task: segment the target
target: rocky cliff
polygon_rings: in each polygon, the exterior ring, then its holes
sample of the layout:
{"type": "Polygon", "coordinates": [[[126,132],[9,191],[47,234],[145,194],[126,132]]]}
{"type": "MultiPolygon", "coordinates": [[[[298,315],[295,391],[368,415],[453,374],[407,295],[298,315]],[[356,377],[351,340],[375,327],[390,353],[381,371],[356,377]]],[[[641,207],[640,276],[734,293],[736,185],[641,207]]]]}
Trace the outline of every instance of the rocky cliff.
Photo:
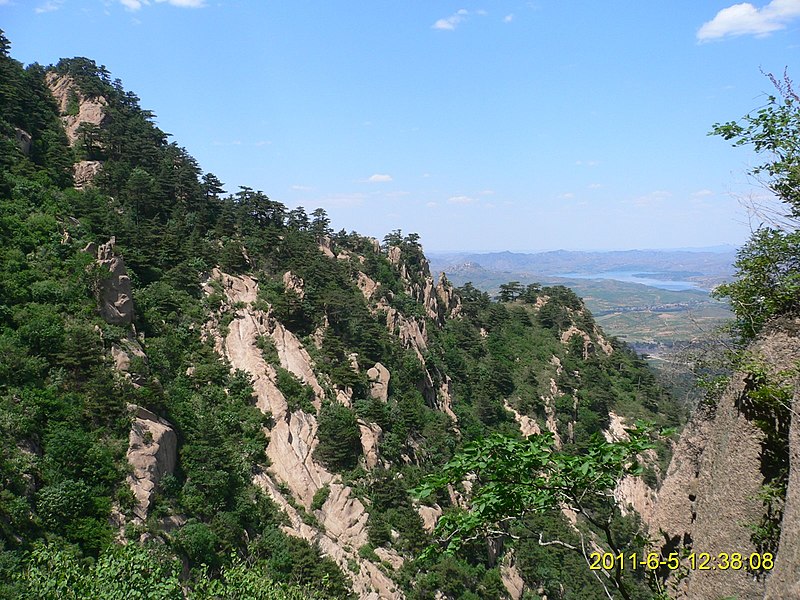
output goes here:
{"type": "MultiPolygon", "coordinates": [[[[716,404],[701,407],[680,437],[664,482],[659,492],[650,526],[665,552],[706,552],[715,558],[721,553],[739,553],[746,558],[754,554],[775,553],[775,567],[770,571],[749,568],[694,570],[672,573],[667,582],[676,589],[676,597],[708,600],[731,596],[742,600],[798,597],[799,574],[797,553],[798,511],[797,368],[800,357],[800,320],[782,319],[766,329],[747,351],[752,370],[736,373],[716,404]],[[788,485],[784,499],[769,506],[765,505],[765,484],[776,483],[775,465],[785,451],[788,431],[788,485]],[[764,390],[766,378],[776,390],[790,391],[791,404],[765,411],[755,390],[764,390]],[[770,514],[780,514],[780,540],[766,541],[758,534],[770,519],[770,514]],[[755,381],[754,371],[758,372],[763,381],[755,381]]],[[[775,402],[783,403],[778,395],[775,402]]]]}
{"type": "MultiPolygon", "coordinates": [[[[102,96],[87,97],[81,91],[73,78],[68,75],[62,75],[52,71],[45,76],[45,81],[53,96],[56,101],[70,146],[79,146],[83,143],[82,132],[87,129],[97,131],[108,123],[107,100],[102,96]]],[[[82,188],[90,184],[103,167],[101,161],[84,159],[77,161],[73,167],[73,175],[76,188],[82,188]]]]}

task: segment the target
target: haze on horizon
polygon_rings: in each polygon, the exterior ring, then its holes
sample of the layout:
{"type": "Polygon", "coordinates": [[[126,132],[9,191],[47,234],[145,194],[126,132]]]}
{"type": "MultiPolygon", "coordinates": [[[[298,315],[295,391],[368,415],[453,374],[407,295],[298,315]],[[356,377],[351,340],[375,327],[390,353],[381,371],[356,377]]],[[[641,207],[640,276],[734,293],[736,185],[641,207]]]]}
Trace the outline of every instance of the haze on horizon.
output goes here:
{"type": "Polygon", "coordinates": [[[0,22],[12,44],[12,55],[26,63],[56,63],[60,57],[86,56],[104,65],[157,116],[157,124],[196,157],[204,171],[216,173],[232,193],[242,185],[261,190],[290,207],[326,208],[334,226],[381,238],[394,229],[419,233],[426,251],[461,249],[472,252],[704,247],[742,244],[758,221],[752,221],[739,200],[764,200],[765,191],[743,175],[757,158],[707,134],[713,124],[736,119],[762,106],[772,86],[760,71],[796,76],[800,44],[800,0],[763,0],[757,4],[682,1],[661,5],[637,2],[569,4],[554,1],[428,2],[418,0],[392,5],[363,1],[288,3],[193,0],[0,0],[0,22]]]}

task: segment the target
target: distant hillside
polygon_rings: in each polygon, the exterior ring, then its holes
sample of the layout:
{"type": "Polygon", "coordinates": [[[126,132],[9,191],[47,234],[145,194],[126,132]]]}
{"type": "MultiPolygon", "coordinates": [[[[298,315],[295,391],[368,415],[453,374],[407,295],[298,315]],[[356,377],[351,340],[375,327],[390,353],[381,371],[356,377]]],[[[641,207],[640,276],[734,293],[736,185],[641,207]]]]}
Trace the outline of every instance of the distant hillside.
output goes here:
{"type": "Polygon", "coordinates": [[[536,282],[546,285],[564,285],[574,290],[583,300],[607,333],[621,338],[654,356],[680,342],[690,341],[702,336],[732,318],[726,304],[710,297],[708,291],[709,283],[731,278],[731,253],[659,251],[643,251],[592,253],[559,251],[537,254],[494,253],[490,254],[432,255],[431,265],[434,272],[443,271],[456,286],[470,282],[478,289],[496,296],[502,284],[512,281],[528,284],[536,282]],[[627,270],[640,270],[652,279],[669,276],[697,282],[698,289],[670,290],[635,283],[604,279],[557,277],[550,272],[583,272],[591,275],[590,264],[604,272],[612,269],[627,270]],[[652,273],[669,263],[669,257],[684,260],[673,264],[673,271],[652,273]],[[529,265],[529,271],[503,267],[503,265],[529,265]]]}
{"type": "Polygon", "coordinates": [[[541,277],[548,276],[557,276],[567,273],[589,275],[612,271],[640,272],[644,274],[658,274],[662,278],[685,279],[696,283],[699,288],[709,290],[724,281],[731,280],[734,274],[733,264],[735,257],[735,250],[714,251],[704,250],[697,251],[677,250],[638,250],[599,252],[591,252],[558,250],[536,253],[495,252],[491,253],[429,253],[432,270],[437,271],[442,270],[459,278],[469,272],[485,276],[485,272],[501,271],[511,275],[541,277]]]}

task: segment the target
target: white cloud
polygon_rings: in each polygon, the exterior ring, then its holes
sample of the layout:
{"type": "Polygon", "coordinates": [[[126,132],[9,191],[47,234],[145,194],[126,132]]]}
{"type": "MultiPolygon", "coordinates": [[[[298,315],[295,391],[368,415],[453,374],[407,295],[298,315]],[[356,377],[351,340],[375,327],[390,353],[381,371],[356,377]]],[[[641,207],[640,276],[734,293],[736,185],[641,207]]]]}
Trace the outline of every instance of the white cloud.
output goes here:
{"type": "Polygon", "coordinates": [[[297,191],[311,191],[314,189],[312,186],[300,185],[296,184],[291,186],[291,189],[297,191]]]}
{"type": "Polygon", "coordinates": [[[575,198],[575,194],[571,192],[567,192],[560,195],[559,198],[565,200],[569,200],[575,198]]]}
{"type": "Polygon", "coordinates": [[[50,0],[43,5],[36,8],[35,11],[38,15],[39,14],[57,11],[61,6],[64,0],[50,0]]]}
{"type": "Polygon", "coordinates": [[[462,205],[475,203],[476,199],[467,196],[462,195],[458,196],[449,197],[448,202],[452,204],[462,204],[462,205]]]}
{"type": "Polygon", "coordinates": [[[791,21],[800,17],[800,0],[773,0],[761,8],[757,8],[752,4],[747,2],[732,5],[719,11],[712,20],[703,24],[697,32],[698,41],[703,42],[732,36],[751,35],[762,37],[774,32],[785,28],[791,21]]]}
{"type": "Polygon", "coordinates": [[[440,30],[453,30],[461,23],[465,20],[469,13],[466,9],[461,9],[449,17],[437,20],[432,27],[432,28],[440,30]]]}
{"type": "MultiPolygon", "coordinates": [[[[201,8],[205,6],[205,0],[154,0],[157,4],[166,3],[175,7],[186,8],[201,8]]],[[[144,6],[149,6],[152,2],[149,0],[119,0],[120,2],[127,10],[134,11],[140,10],[144,6]]]]}
{"type": "Polygon", "coordinates": [[[592,183],[587,186],[588,189],[601,189],[603,186],[603,184],[597,183],[592,183]]]}
{"type": "Polygon", "coordinates": [[[156,0],[156,2],[161,3],[166,2],[173,6],[187,8],[200,8],[205,6],[204,0],[156,0]]]}
{"type": "Polygon", "coordinates": [[[663,201],[672,196],[670,192],[662,190],[658,190],[634,199],[630,202],[637,207],[654,207],[660,205],[663,201]]]}
{"type": "Polygon", "coordinates": [[[435,202],[430,201],[432,202],[427,202],[425,206],[428,208],[434,208],[438,206],[439,205],[435,202]]]}
{"type": "Polygon", "coordinates": [[[511,23],[514,19],[514,15],[512,14],[508,14],[503,18],[503,22],[506,23],[511,23]]]}
{"type": "Polygon", "coordinates": [[[391,182],[393,179],[391,175],[387,174],[379,174],[377,173],[372,175],[365,181],[372,183],[378,183],[391,182]]]}
{"type": "Polygon", "coordinates": [[[601,162],[597,160],[577,160],[575,164],[579,166],[587,166],[591,167],[598,166],[601,162]]]}
{"type": "Polygon", "coordinates": [[[693,197],[705,197],[709,196],[714,195],[714,192],[710,190],[706,189],[702,189],[697,191],[693,193],[692,194],[693,197]]]}
{"type": "Polygon", "coordinates": [[[480,195],[485,196],[490,195],[494,195],[495,193],[495,191],[490,189],[486,189],[479,192],[477,193],[480,195]]]}

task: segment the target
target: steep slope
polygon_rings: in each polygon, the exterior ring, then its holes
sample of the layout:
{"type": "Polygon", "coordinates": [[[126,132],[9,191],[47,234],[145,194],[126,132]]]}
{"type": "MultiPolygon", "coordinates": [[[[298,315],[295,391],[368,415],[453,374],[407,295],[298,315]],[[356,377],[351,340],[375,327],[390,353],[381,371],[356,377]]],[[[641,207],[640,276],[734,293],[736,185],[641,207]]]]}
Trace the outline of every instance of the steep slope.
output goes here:
{"type": "Polygon", "coordinates": [[[796,554],[797,513],[796,414],[797,384],[796,371],[800,355],[799,323],[795,318],[773,322],[747,350],[749,370],[736,373],[716,404],[706,406],[696,414],[682,434],[658,497],[652,531],[659,534],[666,551],[706,552],[716,559],[722,553],[738,553],[745,557],[745,567],[738,569],[689,570],[677,583],[678,597],[708,599],[733,595],[742,600],[761,598],[789,598],[797,595],[796,554]],[[768,552],[774,558],[774,568],[764,569],[748,562],[750,556],[762,557],[768,552]],[[785,492],[768,494],[777,487],[785,492]]]}
{"type": "MultiPolygon", "coordinates": [[[[423,505],[408,492],[465,444],[497,431],[513,436],[551,430],[564,450],[580,455],[593,434],[623,437],[622,425],[644,416],[668,425],[680,422],[681,410],[658,385],[644,363],[620,342],[606,339],[580,300],[567,288],[530,286],[500,303],[468,285],[455,290],[444,275],[434,279],[416,235],[391,232],[383,242],[332,229],[324,210],[291,209],[250,188],[226,195],[224,185],[155,127],[150,114],[101,67],[86,59],[64,60],[49,71],[26,71],[4,53],[0,65],[15,76],[15,97],[42,96],[40,122],[23,124],[16,109],[7,115],[3,143],[14,150],[0,172],[0,432],[8,442],[0,455],[0,567],[3,595],[31,597],[37,580],[59,581],[74,571],[91,580],[87,565],[117,559],[115,540],[137,541],[166,573],[179,561],[183,589],[199,595],[210,580],[246,598],[241,568],[258,575],[262,591],[304,585],[308,594],[328,598],[500,598],[534,589],[549,597],[579,598],[602,590],[577,556],[568,559],[509,534],[488,544],[473,544],[465,555],[419,560],[438,518],[469,503],[471,482],[458,483],[423,505]],[[40,138],[51,127],[67,127],[49,147],[67,153],[69,166],[49,159],[40,138]],[[69,176],[73,160],[103,163],[90,184],[69,176]],[[16,130],[24,125],[32,143],[19,145],[16,130]]],[[[567,537],[587,525],[558,510],[523,525],[567,537]]],[[[639,506],[647,493],[633,481],[617,491],[621,504],[639,506]]],[[[620,525],[634,527],[632,518],[614,514],[620,525]]],[[[649,484],[659,479],[655,457],[649,484]]]]}

